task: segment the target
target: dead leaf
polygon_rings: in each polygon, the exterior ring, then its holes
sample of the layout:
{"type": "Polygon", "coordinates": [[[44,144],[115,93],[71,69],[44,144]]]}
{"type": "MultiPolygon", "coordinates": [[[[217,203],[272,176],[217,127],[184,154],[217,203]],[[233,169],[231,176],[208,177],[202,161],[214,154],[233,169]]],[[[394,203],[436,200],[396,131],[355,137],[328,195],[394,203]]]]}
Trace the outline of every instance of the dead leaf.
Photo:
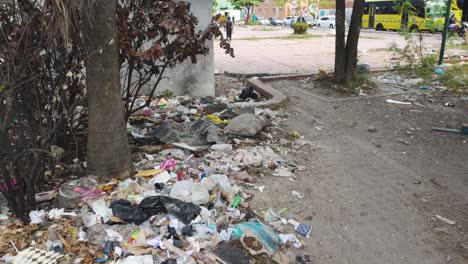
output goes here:
{"type": "Polygon", "coordinates": [[[126,222],[122,220],[118,217],[113,216],[109,218],[111,219],[110,220],[114,223],[126,223],[126,222]]]}

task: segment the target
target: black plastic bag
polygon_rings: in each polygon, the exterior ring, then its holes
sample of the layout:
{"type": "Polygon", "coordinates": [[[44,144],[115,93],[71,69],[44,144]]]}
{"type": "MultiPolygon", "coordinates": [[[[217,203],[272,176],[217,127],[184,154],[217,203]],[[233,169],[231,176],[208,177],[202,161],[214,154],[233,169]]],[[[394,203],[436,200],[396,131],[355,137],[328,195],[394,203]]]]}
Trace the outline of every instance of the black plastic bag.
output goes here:
{"type": "Polygon", "coordinates": [[[121,219],[122,220],[127,223],[134,223],[137,225],[139,225],[147,220],[149,217],[145,211],[136,205],[132,205],[130,201],[124,200],[116,200],[111,202],[110,207],[112,210],[113,215],[121,219]]]}
{"type": "Polygon", "coordinates": [[[168,213],[176,217],[180,220],[187,225],[194,219],[195,219],[201,210],[198,206],[192,203],[186,203],[180,200],[173,198],[165,196],[151,196],[153,197],[148,197],[142,200],[139,206],[147,215],[152,216],[161,213],[168,213]]]}
{"type": "Polygon", "coordinates": [[[239,94],[239,99],[241,99],[243,101],[250,99],[257,100],[259,96],[258,95],[252,87],[248,87],[243,89],[242,90],[242,91],[240,95],[239,94]]]}

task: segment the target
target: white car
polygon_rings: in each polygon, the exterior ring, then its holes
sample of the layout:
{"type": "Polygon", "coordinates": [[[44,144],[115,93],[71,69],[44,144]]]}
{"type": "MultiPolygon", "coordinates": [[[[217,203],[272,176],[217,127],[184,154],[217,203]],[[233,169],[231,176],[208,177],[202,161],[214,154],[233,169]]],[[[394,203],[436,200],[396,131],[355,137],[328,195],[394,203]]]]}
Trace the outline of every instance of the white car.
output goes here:
{"type": "Polygon", "coordinates": [[[317,27],[328,28],[335,28],[336,26],[336,21],[335,16],[322,16],[317,22],[317,27]]]}
{"type": "Polygon", "coordinates": [[[294,16],[287,16],[284,20],[284,25],[287,26],[291,26],[293,22],[298,18],[294,16]]]}
{"type": "Polygon", "coordinates": [[[265,18],[265,17],[258,16],[257,19],[257,21],[263,25],[270,25],[270,21],[266,19],[265,18]]]}

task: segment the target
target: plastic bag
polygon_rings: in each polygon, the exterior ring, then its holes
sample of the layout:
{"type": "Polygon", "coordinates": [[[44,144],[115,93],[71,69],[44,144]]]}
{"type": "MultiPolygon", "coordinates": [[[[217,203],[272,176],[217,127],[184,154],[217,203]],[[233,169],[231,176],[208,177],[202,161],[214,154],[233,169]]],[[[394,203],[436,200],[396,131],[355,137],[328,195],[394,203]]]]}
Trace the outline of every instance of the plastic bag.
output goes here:
{"type": "Polygon", "coordinates": [[[31,220],[30,224],[38,224],[42,223],[44,218],[46,214],[47,213],[43,210],[39,210],[41,211],[31,211],[29,214],[29,216],[31,220]]]}
{"type": "Polygon", "coordinates": [[[100,192],[98,189],[98,183],[93,179],[89,177],[79,179],[70,181],[64,184],[59,190],[59,207],[64,208],[68,208],[72,209],[78,206],[81,201],[82,197],[86,197],[90,195],[93,197],[96,197],[95,193],[100,192]]]}
{"type": "Polygon", "coordinates": [[[128,223],[134,223],[138,225],[139,225],[148,219],[149,217],[139,206],[133,205],[129,201],[125,200],[115,200],[109,205],[112,210],[113,215],[128,223]]]}
{"type": "Polygon", "coordinates": [[[245,243],[245,239],[249,237],[254,237],[263,245],[263,249],[256,251],[255,252],[248,248],[250,253],[255,255],[261,253],[265,252],[271,256],[276,252],[281,244],[281,239],[275,231],[271,228],[261,223],[257,222],[243,222],[233,226],[232,237],[241,239],[241,243],[246,247],[245,243]]]}
{"type": "Polygon", "coordinates": [[[231,192],[232,188],[232,187],[227,176],[223,174],[212,174],[214,175],[210,175],[208,178],[213,180],[218,183],[218,184],[220,188],[221,192],[224,192],[228,194],[231,192]]]}
{"type": "Polygon", "coordinates": [[[143,209],[147,215],[152,216],[161,213],[168,213],[174,216],[179,219],[183,223],[188,225],[191,221],[197,217],[201,210],[198,206],[192,203],[186,203],[177,199],[165,196],[152,196],[144,199],[138,206],[143,209]]]}
{"type": "Polygon", "coordinates": [[[195,183],[191,181],[178,181],[172,188],[170,193],[170,197],[175,198],[181,200],[185,202],[189,202],[193,203],[197,205],[207,204],[209,201],[209,193],[207,189],[203,185],[199,183],[195,183]]]}
{"type": "Polygon", "coordinates": [[[113,215],[113,214],[112,210],[107,207],[104,200],[98,200],[90,204],[90,205],[93,211],[102,218],[104,223],[106,223],[113,215]]]}
{"type": "Polygon", "coordinates": [[[178,164],[178,162],[176,160],[172,159],[168,159],[164,161],[160,166],[161,169],[166,170],[173,170],[177,168],[178,164]]]}

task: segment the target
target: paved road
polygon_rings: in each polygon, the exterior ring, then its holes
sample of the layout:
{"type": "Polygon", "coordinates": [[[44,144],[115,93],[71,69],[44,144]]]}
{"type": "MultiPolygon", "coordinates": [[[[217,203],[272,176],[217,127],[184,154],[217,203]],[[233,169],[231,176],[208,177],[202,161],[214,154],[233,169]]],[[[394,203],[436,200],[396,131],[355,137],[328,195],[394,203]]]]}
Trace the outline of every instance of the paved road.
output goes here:
{"type": "MultiPolygon", "coordinates": [[[[236,58],[232,59],[224,54],[221,49],[215,47],[215,64],[218,72],[250,73],[306,73],[315,72],[319,69],[332,70],[334,63],[334,47],[335,43],[334,30],[330,29],[312,29],[308,32],[314,36],[307,39],[288,39],[293,33],[291,28],[287,27],[279,29],[268,27],[266,32],[262,27],[250,28],[236,27],[233,36],[232,45],[235,50],[236,58]]],[[[402,48],[406,42],[404,37],[395,32],[385,32],[363,31],[359,42],[360,60],[369,63],[372,68],[381,68],[388,67],[393,53],[386,50],[393,41],[402,48]]],[[[440,35],[423,34],[424,42],[428,51],[437,50],[441,39],[440,35]]]]}

